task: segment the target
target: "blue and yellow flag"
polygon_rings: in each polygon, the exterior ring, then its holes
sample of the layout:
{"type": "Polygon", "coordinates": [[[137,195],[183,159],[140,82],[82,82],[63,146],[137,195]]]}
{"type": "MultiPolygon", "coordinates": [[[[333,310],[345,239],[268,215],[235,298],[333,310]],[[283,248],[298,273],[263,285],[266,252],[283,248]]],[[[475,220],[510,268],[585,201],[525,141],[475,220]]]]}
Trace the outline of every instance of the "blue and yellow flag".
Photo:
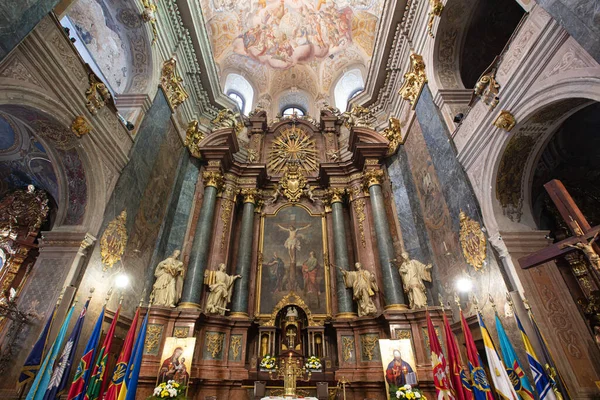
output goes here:
{"type": "Polygon", "coordinates": [[[515,318],[522,337],[528,360],[534,379],[535,387],[540,400],[556,400],[556,397],[549,379],[543,367],[539,361],[528,337],[518,317],[515,312],[515,318]]]}
{"type": "Polygon", "coordinates": [[[495,315],[495,322],[500,344],[500,348],[507,372],[513,384],[515,390],[523,400],[534,400],[533,390],[527,377],[521,367],[516,353],[509,339],[497,314],[495,315]]]}
{"type": "Polygon", "coordinates": [[[57,306],[55,306],[44,327],[26,360],[23,366],[18,380],[18,384],[21,385],[25,384],[35,377],[44,357],[44,350],[46,346],[49,333],[56,314],[57,306]]]}
{"type": "Polygon", "coordinates": [[[138,381],[139,378],[146,335],[148,320],[149,310],[148,310],[144,319],[137,337],[132,356],[127,367],[127,371],[122,389],[119,394],[118,400],[135,400],[138,381]]]}

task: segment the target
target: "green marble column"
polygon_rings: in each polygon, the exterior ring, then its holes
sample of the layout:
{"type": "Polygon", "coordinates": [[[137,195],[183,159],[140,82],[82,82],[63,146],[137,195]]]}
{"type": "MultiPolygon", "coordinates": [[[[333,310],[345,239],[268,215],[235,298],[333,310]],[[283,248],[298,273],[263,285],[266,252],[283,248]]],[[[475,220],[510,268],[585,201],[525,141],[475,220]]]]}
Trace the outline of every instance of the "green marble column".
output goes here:
{"type": "Polygon", "coordinates": [[[244,199],[238,251],[236,274],[241,276],[241,279],[237,280],[235,284],[232,302],[231,316],[235,316],[248,317],[248,312],[249,283],[250,277],[251,261],[253,240],[255,201],[258,194],[257,189],[242,189],[241,193],[244,199]]]}
{"type": "Polygon", "coordinates": [[[365,172],[365,183],[369,190],[378,251],[382,274],[383,288],[384,296],[386,305],[384,309],[407,309],[405,302],[403,289],[401,278],[393,260],[395,259],[395,253],[393,245],[393,241],[387,219],[381,183],[383,176],[383,170],[372,170],[365,172]]]}
{"type": "Polygon", "coordinates": [[[204,274],[209,252],[212,235],[216,201],[219,188],[222,182],[222,175],[217,172],[210,171],[203,174],[205,182],[204,196],[195,233],[181,299],[179,307],[200,309],[200,302],[203,284],[204,274]]]}
{"type": "MultiPolygon", "coordinates": [[[[349,268],[349,260],[343,209],[343,202],[342,197],[345,189],[336,188],[330,189],[333,229],[333,234],[335,254],[335,266],[347,271],[349,268]]],[[[336,285],[337,293],[338,313],[335,317],[352,317],[357,316],[353,309],[352,294],[351,289],[346,288],[343,276],[338,269],[336,272],[336,285]]]]}

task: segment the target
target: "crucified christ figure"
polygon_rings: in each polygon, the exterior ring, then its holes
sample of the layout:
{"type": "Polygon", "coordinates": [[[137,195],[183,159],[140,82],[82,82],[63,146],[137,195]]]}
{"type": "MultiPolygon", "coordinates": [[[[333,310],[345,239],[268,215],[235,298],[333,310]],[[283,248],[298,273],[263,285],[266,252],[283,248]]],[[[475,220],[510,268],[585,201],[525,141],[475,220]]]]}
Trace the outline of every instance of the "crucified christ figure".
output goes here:
{"type": "Polygon", "coordinates": [[[571,247],[583,251],[593,266],[597,271],[600,271],[600,257],[593,247],[593,244],[600,232],[598,232],[592,237],[588,243],[581,241],[573,245],[569,244],[564,245],[564,247],[571,247]]]}
{"type": "Polygon", "coordinates": [[[309,228],[311,225],[311,223],[297,229],[292,223],[288,229],[281,225],[277,224],[280,229],[288,232],[289,236],[284,243],[284,246],[288,251],[290,259],[290,265],[295,266],[296,262],[296,251],[300,249],[299,231],[309,228]]]}

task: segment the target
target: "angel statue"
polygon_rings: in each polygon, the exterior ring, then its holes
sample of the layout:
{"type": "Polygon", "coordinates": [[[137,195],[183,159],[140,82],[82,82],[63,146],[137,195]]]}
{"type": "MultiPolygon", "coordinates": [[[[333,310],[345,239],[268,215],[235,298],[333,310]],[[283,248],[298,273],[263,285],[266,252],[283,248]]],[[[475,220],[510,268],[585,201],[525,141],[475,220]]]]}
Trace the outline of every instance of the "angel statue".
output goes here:
{"type": "Polygon", "coordinates": [[[182,293],[184,272],[183,263],[178,258],[180,254],[180,250],[174,250],[171,256],[160,262],[157,266],[154,274],[156,278],[151,296],[154,300],[153,305],[169,307],[175,307],[179,301],[182,293]]]}
{"type": "Polygon", "coordinates": [[[207,299],[205,311],[210,314],[225,315],[225,311],[229,311],[226,307],[231,300],[234,282],[242,276],[240,275],[229,275],[225,272],[226,268],[226,264],[220,263],[217,271],[205,271],[204,284],[208,285],[210,292],[207,299]]]}
{"type": "Polygon", "coordinates": [[[379,290],[375,279],[375,275],[369,271],[362,269],[362,264],[357,262],[355,265],[356,271],[347,271],[339,267],[337,268],[341,271],[344,280],[345,286],[353,289],[353,299],[358,303],[358,317],[376,314],[377,309],[371,297],[379,290]]]}
{"type": "Polygon", "coordinates": [[[432,265],[430,264],[425,265],[419,261],[410,259],[407,252],[401,252],[402,262],[399,268],[399,272],[402,278],[405,293],[408,293],[409,305],[410,309],[416,309],[424,307],[427,305],[426,289],[423,281],[432,282],[431,271],[432,265]]]}

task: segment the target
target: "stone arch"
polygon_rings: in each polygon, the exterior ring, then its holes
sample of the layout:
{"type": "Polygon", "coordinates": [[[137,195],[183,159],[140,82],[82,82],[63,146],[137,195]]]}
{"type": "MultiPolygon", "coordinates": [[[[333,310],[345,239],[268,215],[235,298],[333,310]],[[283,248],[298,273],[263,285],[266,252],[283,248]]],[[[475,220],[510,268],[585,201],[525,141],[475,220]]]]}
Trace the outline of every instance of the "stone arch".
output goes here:
{"type": "Polygon", "coordinates": [[[56,174],[59,199],[56,199],[58,208],[54,227],[65,226],[74,226],[76,230],[96,231],[102,222],[103,212],[108,196],[103,169],[98,167],[103,164],[98,155],[98,150],[89,138],[77,138],[70,130],[72,115],[63,104],[30,88],[15,88],[7,87],[0,92],[0,112],[19,122],[47,150],[56,174]]]}

